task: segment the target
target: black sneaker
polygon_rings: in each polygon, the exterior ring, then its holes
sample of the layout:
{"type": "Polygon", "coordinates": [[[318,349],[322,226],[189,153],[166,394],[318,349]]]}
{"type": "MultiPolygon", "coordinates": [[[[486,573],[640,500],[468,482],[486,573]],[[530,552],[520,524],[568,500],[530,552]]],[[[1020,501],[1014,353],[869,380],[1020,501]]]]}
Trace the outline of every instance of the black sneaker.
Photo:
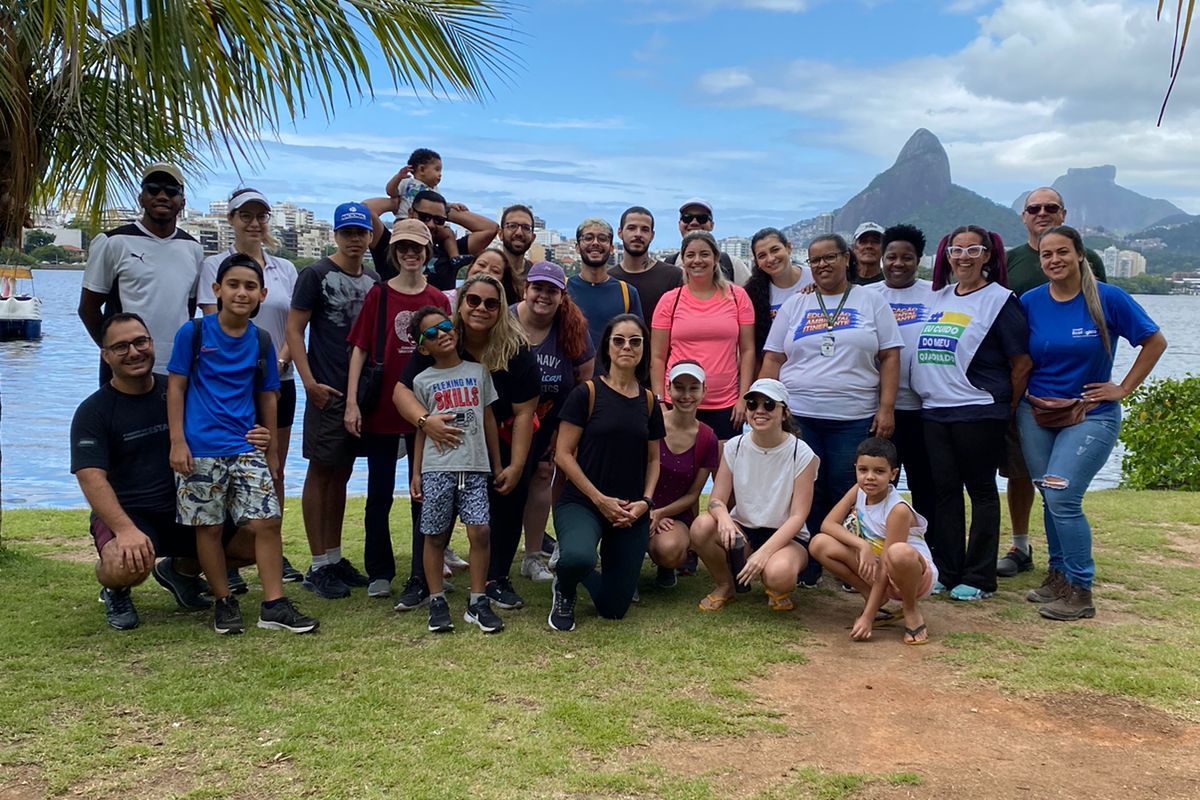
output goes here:
{"type": "Polygon", "coordinates": [[[573,631],[575,627],[574,610],[576,600],[567,597],[559,591],[559,580],[557,575],[552,583],[552,606],[548,618],[548,625],[556,631],[565,632],[573,631]]]}
{"type": "Polygon", "coordinates": [[[1025,553],[1014,547],[1010,548],[1007,554],[997,561],[996,572],[999,577],[1012,577],[1020,573],[1033,569],[1034,563],[1032,556],[1032,546],[1030,546],[1030,553],[1025,553]]]}
{"type": "Polygon", "coordinates": [[[234,595],[215,600],[214,623],[214,630],[220,634],[241,634],[244,630],[244,625],[238,602],[234,595]]]}
{"type": "Polygon", "coordinates": [[[236,595],[246,594],[249,590],[246,582],[242,577],[237,569],[230,567],[227,571],[227,580],[230,593],[236,595]]]}
{"type": "Polygon", "coordinates": [[[698,569],[698,556],[695,551],[688,549],[684,562],[677,570],[677,574],[684,577],[694,575],[698,569]]]}
{"type": "Polygon", "coordinates": [[[797,578],[797,585],[802,588],[812,589],[818,587],[823,571],[821,564],[812,558],[801,571],[797,578]]]}
{"type": "Polygon", "coordinates": [[[439,633],[454,631],[448,603],[444,597],[437,597],[429,600],[428,631],[439,633]]]}
{"type": "Polygon", "coordinates": [[[552,556],[557,548],[557,542],[555,538],[544,532],[540,550],[542,554],[547,557],[552,556]]]}
{"type": "Polygon", "coordinates": [[[283,557],[282,562],[283,567],[282,574],[282,580],[286,583],[298,583],[303,582],[305,575],[294,567],[286,557],[283,557]]]}
{"type": "Polygon", "coordinates": [[[408,579],[393,609],[399,612],[405,612],[417,609],[429,602],[429,591],[423,580],[418,576],[414,575],[408,579]]]}
{"type": "Polygon", "coordinates": [[[260,607],[260,616],[257,623],[257,628],[283,630],[299,634],[306,633],[316,630],[319,626],[319,620],[301,613],[286,596],[269,608],[265,604],[260,607]]]}
{"type": "Polygon", "coordinates": [[[840,584],[841,591],[853,594],[859,591],[851,584],[845,581],[841,581],[840,584]]]}
{"type": "Polygon", "coordinates": [[[656,571],[655,585],[659,588],[668,589],[675,587],[678,581],[676,570],[672,568],[658,567],[656,571]]]}
{"type": "Polygon", "coordinates": [[[485,596],[468,605],[463,619],[467,622],[478,625],[483,633],[492,633],[501,631],[504,627],[503,621],[492,609],[489,599],[485,596]]]}
{"type": "Polygon", "coordinates": [[[338,599],[350,596],[350,588],[338,577],[334,565],[325,565],[316,569],[310,569],[304,580],[302,587],[307,590],[313,592],[316,596],[326,599],[338,599]]]}
{"type": "Polygon", "coordinates": [[[513,588],[511,581],[508,577],[502,577],[488,583],[485,589],[485,593],[488,599],[498,607],[507,610],[518,609],[524,607],[524,600],[513,588]]]}
{"type": "Polygon", "coordinates": [[[334,572],[341,582],[348,587],[365,587],[369,585],[369,579],[355,568],[347,558],[343,558],[335,564],[331,565],[334,572]]]}
{"type": "Polygon", "coordinates": [[[157,561],[152,569],[152,576],[162,587],[171,593],[179,606],[187,610],[205,610],[212,606],[211,599],[202,594],[209,587],[197,576],[187,576],[175,569],[173,558],[164,558],[157,561]]]}
{"type": "Polygon", "coordinates": [[[111,627],[118,630],[131,630],[137,627],[139,623],[139,617],[133,604],[130,588],[114,589],[103,587],[99,594],[99,601],[105,605],[106,622],[111,627]]]}

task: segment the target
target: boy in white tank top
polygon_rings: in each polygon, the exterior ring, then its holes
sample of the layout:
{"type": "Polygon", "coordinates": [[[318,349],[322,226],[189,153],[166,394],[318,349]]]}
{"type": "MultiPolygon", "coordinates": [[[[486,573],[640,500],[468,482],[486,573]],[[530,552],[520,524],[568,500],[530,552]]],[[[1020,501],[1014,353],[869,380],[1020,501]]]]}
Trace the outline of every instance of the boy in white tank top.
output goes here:
{"type": "Polygon", "coordinates": [[[855,588],[865,599],[863,611],[853,625],[850,636],[857,641],[869,640],[879,610],[888,599],[899,600],[903,606],[905,645],[924,645],[929,641],[926,625],[918,607],[918,600],[928,596],[937,577],[936,567],[924,538],[928,521],[914,511],[892,483],[900,472],[896,448],[889,440],[875,437],[863,441],[857,449],[855,459],[856,483],[830,512],[809,545],[809,553],[832,573],[855,588]],[[844,523],[852,521],[858,533],[852,533],[844,523]]]}

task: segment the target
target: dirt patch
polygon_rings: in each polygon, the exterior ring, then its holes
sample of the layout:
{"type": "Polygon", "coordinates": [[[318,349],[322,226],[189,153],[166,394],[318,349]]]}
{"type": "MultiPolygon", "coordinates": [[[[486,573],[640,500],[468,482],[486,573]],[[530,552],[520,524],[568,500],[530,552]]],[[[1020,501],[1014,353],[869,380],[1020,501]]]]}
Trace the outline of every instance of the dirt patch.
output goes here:
{"type": "MultiPolygon", "coordinates": [[[[963,618],[956,612],[943,628],[944,604],[929,602],[925,615],[934,637],[930,645],[918,648],[901,646],[899,629],[877,631],[871,643],[856,644],[843,635],[820,635],[814,647],[806,647],[807,665],[781,665],[750,685],[761,710],[778,715],[788,732],[697,742],[666,741],[650,745],[651,758],[684,775],[707,775],[732,797],[744,798],[770,788],[785,789],[792,771],[806,766],[831,771],[883,775],[910,771],[922,777],[920,786],[873,784],[858,796],[869,798],[1087,798],[1122,800],[1138,797],[1200,798],[1200,726],[1128,701],[1095,695],[1012,696],[959,676],[937,656],[944,652],[938,636],[944,630],[963,630],[963,618]]],[[[840,631],[855,607],[841,599],[820,598],[801,613],[814,631],[840,631]]],[[[988,618],[989,629],[996,632],[996,619],[988,618]]]]}
{"type": "Polygon", "coordinates": [[[76,563],[93,564],[97,561],[96,549],[89,540],[76,538],[34,538],[21,540],[22,547],[27,546],[38,555],[52,559],[76,563]]]}
{"type": "Polygon", "coordinates": [[[1169,548],[1174,551],[1177,556],[1186,561],[1191,565],[1200,567],[1200,525],[1195,525],[1180,523],[1168,525],[1167,537],[1169,548]]]}
{"type": "Polygon", "coordinates": [[[31,766],[23,765],[0,766],[0,800],[40,800],[46,796],[46,785],[38,770],[31,766]]]}

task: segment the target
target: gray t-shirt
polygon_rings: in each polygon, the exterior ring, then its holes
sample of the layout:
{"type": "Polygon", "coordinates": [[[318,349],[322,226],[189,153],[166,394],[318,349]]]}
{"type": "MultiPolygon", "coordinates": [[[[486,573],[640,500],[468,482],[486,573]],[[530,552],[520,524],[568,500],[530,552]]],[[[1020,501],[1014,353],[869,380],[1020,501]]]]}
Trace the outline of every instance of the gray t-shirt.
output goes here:
{"type": "Polygon", "coordinates": [[[484,409],[498,399],[490,374],[477,362],[464,361],[455,367],[443,369],[432,366],[420,372],[414,380],[412,389],[429,414],[455,414],[454,425],[462,430],[462,442],[457,448],[439,452],[430,439],[425,440],[422,458],[422,472],[491,472],[484,427],[484,409]]]}
{"type": "Polygon", "coordinates": [[[311,312],[308,339],[308,359],[313,378],[318,382],[343,391],[347,388],[349,358],[351,347],[348,338],[352,326],[361,309],[367,293],[380,277],[372,270],[365,267],[359,275],[351,275],[342,271],[333,260],[324,258],[301,271],[296,280],[291,299],[291,308],[311,312]]]}

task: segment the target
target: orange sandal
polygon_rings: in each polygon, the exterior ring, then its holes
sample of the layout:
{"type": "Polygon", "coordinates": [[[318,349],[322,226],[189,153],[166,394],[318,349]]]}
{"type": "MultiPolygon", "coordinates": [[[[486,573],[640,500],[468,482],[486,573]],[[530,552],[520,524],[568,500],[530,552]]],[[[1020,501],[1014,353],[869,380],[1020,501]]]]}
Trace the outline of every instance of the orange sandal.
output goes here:
{"type": "Polygon", "coordinates": [[[790,592],[778,593],[766,589],[768,600],[768,607],[771,611],[782,612],[790,611],[794,609],[795,605],[790,592]]]}
{"type": "Polygon", "coordinates": [[[698,607],[701,611],[708,612],[716,612],[721,610],[727,605],[736,600],[736,595],[726,596],[718,595],[714,593],[710,593],[699,602],[698,607]]]}

